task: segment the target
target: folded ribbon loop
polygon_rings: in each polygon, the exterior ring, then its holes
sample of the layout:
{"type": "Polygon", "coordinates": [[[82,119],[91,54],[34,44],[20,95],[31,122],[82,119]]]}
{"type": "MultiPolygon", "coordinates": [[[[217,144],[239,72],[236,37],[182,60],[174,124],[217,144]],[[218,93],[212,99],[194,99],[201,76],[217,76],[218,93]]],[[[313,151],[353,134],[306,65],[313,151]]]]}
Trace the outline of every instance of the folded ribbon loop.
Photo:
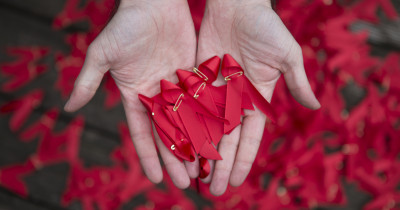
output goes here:
{"type": "Polygon", "coordinates": [[[198,77],[202,78],[204,81],[208,81],[208,77],[195,67],[193,67],[193,72],[198,75],[198,77]]]}
{"type": "Polygon", "coordinates": [[[209,84],[210,84],[216,80],[218,75],[219,68],[221,60],[218,56],[215,56],[211,58],[199,65],[198,70],[197,68],[193,68],[194,73],[195,73],[206,82],[209,84]]]}
{"type": "Polygon", "coordinates": [[[176,71],[176,73],[180,82],[180,84],[186,92],[193,96],[194,98],[198,98],[198,97],[204,89],[206,85],[206,82],[200,78],[195,74],[191,72],[179,69],[179,70],[176,71]]]}
{"type": "Polygon", "coordinates": [[[166,106],[166,109],[164,109],[168,116],[172,117],[172,120],[179,123],[181,130],[185,130],[187,134],[191,141],[195,151],[200,155],[208,159],[222,159],[214,147],[210,144],[211,140],[207,137],[206,132],[206,128],[202,122],[202,117],[205,116],[213,117],[214,119],[218,119],[211,113],[200,105],[194,98],[190,97],[186,97],[182,96],[184,91],[178,86],[166,80],[161,80],[161,92],[164,98],[170,101],[175,101],[174,106],[171,111],[170,106],[166,106]],[[176,114],[171,112],[176,112],[176,114]]]}
{"type": "Polygon", "coordinates": [[[244,103],[243,99],[246,98],[252,102],[259,109],[265,114],[275,123],[275,113],[271,106],[252,84],[244,74],[242,67],[228,54],[225,54],[223,60],[221,69],[221,73],[224,77],[227,82],[226,99],[225,117],[229,122],[231,124],[225,124],[224,129],[224,133],[230,133],[235,127],[241,123],[240,119],[242,112],[241,108],[244,107],[244,103]]]}
{"type": "MultiPolygon", "coordinates": [[[[181,85],[185,90],[187,92],[191,94],[197,101],[202,106],[215,116],[220,116],[222,119],[222,116],[218,110],[217,106],[209,87],[212,85],[209,85],[200,78],[193,73],[188,71],[181,70],[177,70],[177,74],[181,85]]],[[[213,118],[208,117],[200,116],[205,123],[206,127],[206,133],[215,145],[217,144],[222,137],[224,133],[223,128],[224,123],[220,121],[213,118]]]]}
{"type": "Polygon", "coordinates": [[[198,155],[200,167],[200,178],[204,178],[208,176],[211,170],[208,159],[218,160],[222,159],[216,148],[223,135],[231,132],[240,122],[244,109],[254,110],[253,104],[274,121],[275,115],[270,104],[268,103],[246,77],[242,68],[230,55],[225,55],[223,60],[221,72],[227,84],[219,87],[216,87],[211,84],[217,79],[221,59],[216,56],[199,65],[198,69],[194,67],[193,72],[178,69],[176,73],[179,80],[179,84],[175,84],[165,80],[160,81],[161,93],[152,98],[148,98],[139,94],[139,98],[148,111],[150,120],[154,122],[154,126],[160,138],[168,149],[177,157],[183,160],[194,161],[196,153],[198,155]]]}
{"type": "Polygon", "coordinates": [[[181,88],[180,88],[176,85],[166,80],[162,80],[160,81],[161,95],[165,101],[169,102],[170,104],[174,104],[180,100],[178,99],[182,99],[182,97],[185,97],[181,95],[184,93],[181,88]]]}
{"type": "Polygon", "coordinates": [[[153,113],[149,117],[154,123],[155,127],[160,138],[167,147],[173,153],[178,157],[184,160],[192,162],[195,160],[195,154],[191,146],[190,142],[181,131],[174,126],[165,114],[162,109],[162,105],[154,101],[161,101],[162,99],[159,94],[152,99],[140,94],[139,93],[139,98],[142,103],[148,111],[148,113],[153,113]]]}
{"type": "Polygon", "coordinates": [[[203,158],[200,158],[199,161],[200,167],[200,171],[199,178],[205,178],[210,174],[211,168],[209,163],[207,159],[203,158]]]}

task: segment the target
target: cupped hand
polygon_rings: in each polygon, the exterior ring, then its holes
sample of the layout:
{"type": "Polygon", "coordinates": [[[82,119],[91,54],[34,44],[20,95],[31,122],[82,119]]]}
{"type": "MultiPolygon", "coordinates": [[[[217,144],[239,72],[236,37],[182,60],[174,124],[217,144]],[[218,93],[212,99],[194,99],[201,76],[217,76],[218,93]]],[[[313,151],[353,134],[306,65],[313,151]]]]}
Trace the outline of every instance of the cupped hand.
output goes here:
{"type": "MultiPolygon", "coordinates": [[[[198,64],[215,55],[222,56],[227,53],[232,55],[244,69],[245,74],[264,97],[270,102],[275,85],[281,74],[283,74],[288,88],[295,99],[304,106],[313,109],[318,109],[320,105],[313,93],[306,76],[304,68],[301,48],[284,25],[272,8],[270,2],[263,0],[250,0],[246,1],[236,0],[208,0],[200,32],[196,64],[198,64]]],[[[223,137],[218,146],[218,151],[224,160],[212,161],[212,173],[202,181],[211,182],[210,192],[215,195],[220,195],[224,193],[229,182],[232,186],[238,186],[242,184],[249,172],[256,156],[264,130],[266,118],[257,108],[255,112],[246,110],[241,125],[235,128],[230,134],[223,137]]],[[[221,77],[217,84],[225,84],[221,77]]]]}
{"type": "MultiPolygon", "coordinates": [[[[120,7],[114,17],[88,48],[85,62],[80,74],[75,83],[74,89],[65,107],[65,111],[75,111],[88,103],[95,93],[105,72],[110,71],[121,93],[122,100],[134,145],[144,171],[147,176],[152,182],[157,183],[162,180],[162,171],[152,136],[151,125],[145,109],[138,99],[138,93],[151,97],[157,94],[160,90],[159,81],[165,79],[175,82],[177,81],[175,74],[176,69],[189,69],[195,65],[196,39],[193,23],[186,0],[171,0],[167,1],[159,0],[150,1],[132,0],[122,0],[120,7]]],[[[176,186],[182,188],[188,187],[190,183],[189,175],[184,165],[172,154],[168,150],[162,142],[156,136],[156,142],[167,170],[176,186]]],[[[196,163],[185,164],[193,168],[196,163]]]]}

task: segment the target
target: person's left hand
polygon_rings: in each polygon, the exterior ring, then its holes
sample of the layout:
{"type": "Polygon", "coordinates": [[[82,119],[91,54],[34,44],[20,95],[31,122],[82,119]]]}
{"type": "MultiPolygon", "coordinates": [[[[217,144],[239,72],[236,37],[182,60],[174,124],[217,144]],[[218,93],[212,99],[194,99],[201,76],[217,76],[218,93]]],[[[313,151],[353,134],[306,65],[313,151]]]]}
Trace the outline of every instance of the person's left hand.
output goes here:
{"type": "MultiPolygon", "coordinates": [[[[196,36],[188,5],[186,0],[171,0],[167,1],[161,0],[146,1],[140,0],[122,0],[117,12],[105,28],[89,46],[84,65],[75,83],[74,89],[69,100],[65,106],[65,111],[75,111],[88,103],[95,93],[105,72],[109,71],[120,91],[123,104],[133,142],[141,164],[146,175],[152,182],[157,183],[161,182],[163,175],[153,139],[151,125],[145,107],[139,102],[138,93],[151,97],[160,92],[160,80],[165,79],[176,82],[176,69],[189,69],[195,64],[196,36]]],[[[190,184],[190,176],[199,169],[194,167],[199,162],[181,162],[172,154],[155,133],[154,137],[167,171],[175,185],[179,188],[187,188],[190,184]]]]}
{"type": "MultiPolygon", "coordinates": [[[[200,31],[197,58],[197,65],[216,55],[221,57],[225,54],[230,54],[243,67],[245,74],[264,97],[270,102],[275,85],[281,74],[283,74],[289,89],[296,100],[306,107],[317,110],[320,106],[311,89],[304,70],[301,48],[284,25],[276,13],[272,10],[270,2],[265,0],[250,0],[246,1],[232,0],[208,0],[205,14],[200,31]]],[[[249,173],[257,153],[263,133],[266,120],[266,116],[258,108],[254,111],[245,110],[245,115],[242,120],[242,124],[235,128],[230,134],[223,137],[218,146],[218,151],[224,160],[211,161],[212,173],[202,181],[211,182],[210,192],[215,195],[220,195],[224,193],[229,181],[232,186],[237,186],[241,185],[249,173]]],[[[224,84],[223,78],[220,78],[219,84],[224,84]]]]}

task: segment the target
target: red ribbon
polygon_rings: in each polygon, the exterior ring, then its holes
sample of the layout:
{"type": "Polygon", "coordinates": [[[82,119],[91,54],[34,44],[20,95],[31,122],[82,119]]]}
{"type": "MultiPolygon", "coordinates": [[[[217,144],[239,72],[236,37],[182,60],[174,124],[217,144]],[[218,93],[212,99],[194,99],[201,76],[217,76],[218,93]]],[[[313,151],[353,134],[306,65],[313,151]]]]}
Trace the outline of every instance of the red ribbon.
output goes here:
{"type": "MultiPolygon", "coordinates": [[[[205,81],[200,78],[194,73],[187,71],[181,70],[177,70],[177,73],[180,83],[187,93],[193,97],[196,101],[211,113],[222,118],[223,113],[218,110],[216,103],[213,97],[212,90],[216,90],[209,88],[212,87],[205,82],[205,81]]],[[[224,123],[216,120],[212,118],[200,116],[200,120],[204,121],[205,127],[206,127],[205,132],[215,145],[217,145],[224,133],[223,127],[224,123]]]]}
{"type": "Polygon", "coordinates": [[[32,125],[31,125],[20,134],[20,137],[22,141],[30,141],[34,139],[34,138],[38,136],[43,137],[46,133],[50,133],[52,130],[55,124],[59,114],[59,110],[56,108],[52,108],[54,109],[51,109],[47,112],[36,122],[32,125]]]}
{"type": "Polygon", "coordinates": [[[210,174],[211,170],[211,168],[208,160],[204,158],[200,158],[199,160],[200,170],[199,178],[205,178],[210,174]]]}
{"type": "Polygon", "coordinates": [[[227,85],[219,87],[212,86],[212,84],[217,78],[220,65],[220,59],[216,56],[209,59],[200,65],[198,69],[194,67],[193,72],[178,70],[176,72],[180,82],[178,85],[165,80],[160,80],[161,93],[151,98],[139,94],[139,98],[148,111],[150,120],[154,122],[155,128],[160,137],[163,142],[171,152],[181,159],[193,162],[195,158],[194,153],[198,154],[200,165],[200,178],[206,178],[210,172],[210,166],[207,159],[220,160],[222,159],[215,147],[219,142],[223,135],[230,132],[235,127],[240,124],[240,117],[243,113],[244,109],[254,110],[253,103],[262,111],[274,121],[275,115],[270,104],[266,101],[248,79],[243,74],[243,70],[230,55],[225,55],[222,68],[222,72],[228,82],[227,85]]]}
{"type": "Polygon", "coordinates": [[[148,110],[150,118],[154,123],[157,132],[160,138],[170,151],[180,158],[192,162],[195,160],[194,152],[191,147],[190,142],[186,137],[170,119],[163,110],[164,110],[163,105],[166,105],[166,103],[160,95],[157,95],[152,99],[140,94],[139,93],[139,98],[146,108],[148,110]]]}
{"type": "Polygon", "coordinates": [[[224,129],[224,133],[230,133],[235,127],[241,123],[240,119],[242,111],[243,101],[250,101],[267,116],[275,123],[276,115],[274,111],[268,101],[261,95],[244,74],[244,70],[242,68],[229,54],[225,54],[223,60],[222,65],[221,72],[227,82],[226,99],[225,114],[225,118],[228,120],[230,124],[225,124],[224,129]],[[246,98],[246,100],[242,100],[246,98]]]}
{"type": "Polygon", "coordinates": [[[218,56],[215,56],[207,60],[199,65],[198,69],[194,68],[194,73],[195,73],[202,79],[209,84],[212,84],[217,78],[221,60],[218,56]]]}
{"type": "Polygon", "coordinates": [[[19,99],[11,101],[4,105],[0,107],[0,113],[4,113],[13,112],[13,116],[11,117],[10,124],[10,128],[12,131],[16,131],[20,129],[30,115],[33,111],[33,109],[40,105],[42,103],[43,97],[44,94],[42,90],[34,90],[29,93],[23,96],[19,99]]]}
{"type": "Polygon", "coordinates": [[[223,119],[219,118],[211,113],[197,102],[194,98],[188,96],[181,88],[174,84],[170,82],[165,80],[161,80],[161,94],[165,101],[169,102],[171,104],[166,106],[164,110],[167,114],[167,115],[172,117],[174,121],[180,121],[183,126],[181,129],[186,131],[196,152],[203,157],[210,159],[214,159],[218,160],[222,159],[210,141],[207,137],[204,132],[204,123],[202,123],[200,115],[223,121],[223,119]]]}
{"type": "Polygon", "coordinates": [[[7,50],[9,54],[17,57],[17,60],[1,65],[0,72],[9,77],[9,80],[3,84],[1,86],[2,91],[9,92],[14,91],[26,85],[34,79],[39,75],[43,73],[47,70],[47,65],[42,64],[38,64],[38,60],[42,58],[48,54],[48,48],[44,47],[21,47],[17,48],[10,48],[7,50]]]}

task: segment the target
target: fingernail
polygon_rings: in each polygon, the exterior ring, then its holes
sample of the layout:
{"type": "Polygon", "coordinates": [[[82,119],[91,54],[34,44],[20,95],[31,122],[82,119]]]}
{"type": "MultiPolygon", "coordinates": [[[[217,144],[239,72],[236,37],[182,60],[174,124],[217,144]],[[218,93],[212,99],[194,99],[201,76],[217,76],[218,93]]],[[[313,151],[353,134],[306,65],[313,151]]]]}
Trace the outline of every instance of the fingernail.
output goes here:
{"type": "Polygon", "coordinates": [[[64,108],[64,110],[67,111],[69,111],[70,105],[70,100],[69,100],[65,103],[64,108]]]}
{"type": "Polygon", "coordinates": [[[322,107],[321,106],[321,105],[317,98],[315,98],[316,103],[315,104],[314,110],[316,110],[322,107]]]}

